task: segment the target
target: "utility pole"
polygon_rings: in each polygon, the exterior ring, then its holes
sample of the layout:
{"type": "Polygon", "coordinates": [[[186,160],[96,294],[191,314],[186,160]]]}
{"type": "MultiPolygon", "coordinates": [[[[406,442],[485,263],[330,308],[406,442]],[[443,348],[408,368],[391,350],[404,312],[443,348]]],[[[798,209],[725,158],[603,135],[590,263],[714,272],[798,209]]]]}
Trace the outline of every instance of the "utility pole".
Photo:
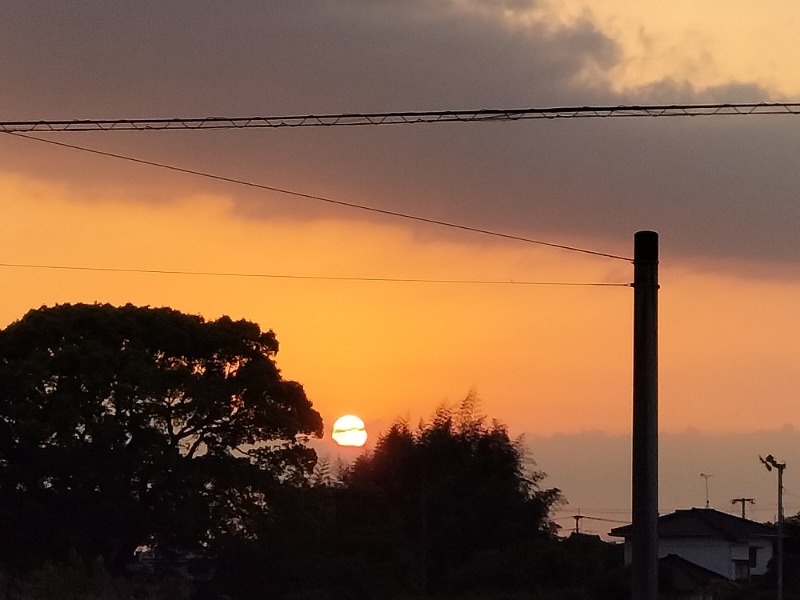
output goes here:
{"type": "Polygon", "coordinates": [[[714,476],[710,474],[700,473],[700,477],[705,479],[705,508],[709,508],[710,504],[709,501],[709,497],[708,478],[712,477],[714,476]]]}
{"type": "Polygon", "coordinates": [[[658,290],[658,233],[651,231],[640,231],[635,234],[634,245],[633,410],[632,470],[632,554],[631,559],[633,600],[656,600],[658,591],[658,400],[658,312],[657,308],[658,290]]]}
{"type": "Polygon", "coordinates": [[[746,519],[746,502],[752,505],[756,504],[753,498],[740,497],[742,498],[735,498],[731,500],[731,504],[741,503],[742,509],[742,519],[746,519]]]}
{"type": "Polygon", "coordinates": [[[778,473],[778,515],[777,552],[777,559],[776,563],[777,569],[777,600],[783,600],[783,523],[784,519],[783,512],[783,472],[786,466],[786,462],[779,462],[770,453],[766,458],[759,457],[760,461],[764,464],[768,471],[772,471],[774,467],[778,473]]]}
{"type": "Polygon", "coordinates": [[[580,520],[584,518],[584,516],[579,514],[577,514],[572,517],[575,521],[575,528],[574,533],[579,534],[580,532],[580,520]]]}

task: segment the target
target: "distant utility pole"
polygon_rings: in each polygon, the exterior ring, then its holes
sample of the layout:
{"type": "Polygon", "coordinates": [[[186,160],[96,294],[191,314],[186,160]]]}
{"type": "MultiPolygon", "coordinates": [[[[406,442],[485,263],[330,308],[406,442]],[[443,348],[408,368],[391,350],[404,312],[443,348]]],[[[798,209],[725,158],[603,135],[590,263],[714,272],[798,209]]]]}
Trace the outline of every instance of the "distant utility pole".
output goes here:
{"type": "Polygon", "coordinates": [[[746,504],[748,503],[754,506],[755,502],[753,498],[740,497],[742,498],[735,498],[731,500],[731,504],[741,503],[742,513],[742,518],[746,520],[746,504]]]}
{"type": "Polygon", "coordinates": [[[632,551],[631,556],[632,600],[656,600],[658,592],[658,348],[657,340],[658,326],[658,233],[651,231],[640,231],[635,234],[634,245],[633,401],[632,472],[632,551]]]}
{"type": "Polygon", "coordinates": [[[709,500],[709,496],[708,479],[714,476],[711,474],[700,473],[700,477],[705,479],[705,508],[709,508],[710,505],[709,500]]]}
{"type": "Polygon", "coordinates": [[[580,520],[584,518],[584,516],[579,514],[577,514],[572,517],[575,521],[575,528],[574,532],[577,534],[581,533],[580,530],[580,520]]]}

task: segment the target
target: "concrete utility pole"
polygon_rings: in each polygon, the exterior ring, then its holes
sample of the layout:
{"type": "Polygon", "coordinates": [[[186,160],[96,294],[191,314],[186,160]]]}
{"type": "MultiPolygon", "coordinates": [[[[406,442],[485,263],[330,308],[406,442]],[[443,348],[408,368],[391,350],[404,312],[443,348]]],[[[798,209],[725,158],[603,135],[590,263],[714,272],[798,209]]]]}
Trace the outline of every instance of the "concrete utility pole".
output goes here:
{"type": "Polygon", "coordinates": [[[746,520],[746,502],[752,505],[756,504],[753,498],[740,497],[742,498],[736,498],[731,500],[731,504],[741,503],[742,507],[742,518],[746,520]]]}
{"type": "Polygon", "coordinates": [[[632,600],[656,600],[658,591],[658,348],[657,340],[658,326],[658,233],[651,231],[638,231],[634,239],[634,284],[633,398],[632,481],[632,600]]]}
{"type": "Polygon", "coordinates": [[[768,471],[772,471],[774,467],[778,473],[778,509],[777,556],[776,565],[777,569],[777,600],[783,600],[783,524],[784,520],[783,509],[783,472],[786,466],[786,462],[780,462],[775,459],[773,455],[769,454],[764,458],[759,455],[759,460],[764,464],[768,471]]]}

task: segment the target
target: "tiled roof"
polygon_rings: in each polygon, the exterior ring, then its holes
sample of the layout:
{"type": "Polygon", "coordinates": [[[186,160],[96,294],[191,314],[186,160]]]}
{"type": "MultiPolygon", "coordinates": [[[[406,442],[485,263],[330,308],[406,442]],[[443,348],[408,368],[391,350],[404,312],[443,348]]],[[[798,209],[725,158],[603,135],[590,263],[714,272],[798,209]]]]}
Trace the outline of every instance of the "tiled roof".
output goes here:
{"type": "MultiPolygon", "coordinates": [[[[692,508],[678,511],[658,517],[658,538],[675,537],[703,537],[722,538],[732,541],[743,540],[755,537],[773,537],[775,533],[773,526],[752,521],[710,508],[692,508]]],[[[610,530],[610,535],[617,537],[630,537],[632,532],[632,525],[628,525],[610,530]]]]}

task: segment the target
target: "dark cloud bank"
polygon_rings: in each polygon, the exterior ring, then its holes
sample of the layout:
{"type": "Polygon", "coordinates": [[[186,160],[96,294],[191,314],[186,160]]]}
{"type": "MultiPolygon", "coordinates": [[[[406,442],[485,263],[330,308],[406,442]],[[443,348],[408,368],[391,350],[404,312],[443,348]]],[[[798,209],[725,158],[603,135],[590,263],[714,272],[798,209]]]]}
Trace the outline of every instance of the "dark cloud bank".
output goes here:
{"type": "MultiPolygon", "coordinates": [[[[475,1],[470,11],[446,1],[403,0],[376,2],[354,0],[133,3],[83,0],[69,3],[11,2],[0,25],[0,119],[257,115],[617,104],[759,101],[771,99],[767,91],[742,83],[700,92],[688,82],[666,81],[619,95],[588,72],[604,73],[620,60],[618,47],[586,18],[567,27],[511,26],[501,18],[501,9],[525,7],[523,2],[475,1]]],[[[677,256],[769,263],[799,263],[800,132],[797,117],[716,117],[712,118],[585,120],[274,131],[70,135],[54,138],[334,198],[563,242],[592,239],[606,251],[627,252],[635,230],[651,228],[661,231],[665,254],[677,256]]],[[[138,186],[165,185],[167,175],[56,149],[46,151],[47,165],[29,141],[2,139],[0,151],[5,168],[83,184],[107,178],[138,186]]],[[[242,210],[254,218],[281,215],[365,217],[300,201],[220,185],[220,190],[240,198],[242,210]]],[[[196,180],[198,190],[210,184],[196,180]]]]}

